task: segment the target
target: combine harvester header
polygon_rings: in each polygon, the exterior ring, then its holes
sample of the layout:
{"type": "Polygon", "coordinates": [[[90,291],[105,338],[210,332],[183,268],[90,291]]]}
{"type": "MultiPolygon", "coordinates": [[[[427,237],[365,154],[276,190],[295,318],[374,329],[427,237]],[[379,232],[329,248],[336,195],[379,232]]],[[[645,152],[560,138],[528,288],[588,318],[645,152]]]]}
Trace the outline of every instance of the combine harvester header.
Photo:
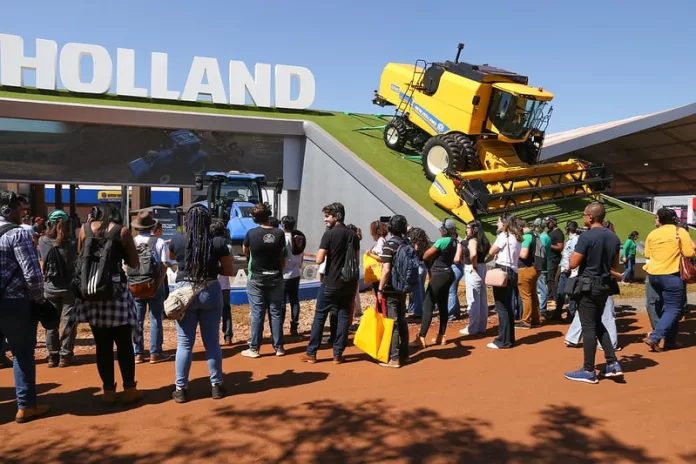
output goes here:
{"type": "Polygon", "coordinates": [[[424,175],[431,181],[430,196],[439,205],[467,223],[477,217],[548,203],[579,196],[598,196],[609,189],[612,178],[603,166],[575,159],[557,163],[539,164],[545,133],[553,108],[548,106],[554,95],[544,89],[529,86],[527,77],[495,67],[458,62],[464,45],[460,43],[455,61],[428,63],[421,59],[414,64],[388,63],[382,73],[379,90],[375,90],[373,103],[380,106],[396,106],[395,115],[384,130],[384,142],[391,149],[402,152],[407,145],[420,152],[424,175]]]}

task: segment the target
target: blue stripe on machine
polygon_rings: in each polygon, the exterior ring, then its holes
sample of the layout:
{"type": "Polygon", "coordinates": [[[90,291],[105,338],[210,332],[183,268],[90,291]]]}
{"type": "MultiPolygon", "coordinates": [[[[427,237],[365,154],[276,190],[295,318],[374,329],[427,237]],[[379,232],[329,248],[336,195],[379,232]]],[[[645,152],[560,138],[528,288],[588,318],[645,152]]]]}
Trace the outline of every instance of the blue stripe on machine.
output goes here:
{"type": "Polygon", "coordinates": [[[402,92],[399,92],[399,97],[404,100],[411,104],[414,112],[427,124],[436,132],[440,134],[449,132],[450,128],[439,120],[426,110],[419,105],[414,103],[412,98],[408,96],[402,92]]]}
{"type": "Polygon", "coordinates": [[[436,180],[434,181],[433,182],[434,187],[435,186],[442,195],[446,195],[447,192],[446,191],[444,187],[436,180]]]}

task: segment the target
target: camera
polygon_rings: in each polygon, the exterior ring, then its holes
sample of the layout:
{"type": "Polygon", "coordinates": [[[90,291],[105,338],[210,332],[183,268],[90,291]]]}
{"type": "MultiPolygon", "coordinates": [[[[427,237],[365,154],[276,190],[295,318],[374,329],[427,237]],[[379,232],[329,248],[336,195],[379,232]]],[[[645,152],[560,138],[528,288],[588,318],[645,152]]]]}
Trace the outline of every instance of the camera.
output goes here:
{"type": "Polygon", "coordinates": [[[380,216],[379,221],[382,223],[388,223],[391,218],[391,216],[380,216]]]}

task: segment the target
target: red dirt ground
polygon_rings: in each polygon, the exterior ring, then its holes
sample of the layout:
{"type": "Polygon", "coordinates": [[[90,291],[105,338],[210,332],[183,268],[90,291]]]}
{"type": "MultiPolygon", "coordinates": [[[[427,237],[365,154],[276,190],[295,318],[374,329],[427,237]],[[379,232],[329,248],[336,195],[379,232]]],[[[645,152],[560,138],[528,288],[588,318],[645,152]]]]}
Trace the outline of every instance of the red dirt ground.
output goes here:
{"type": "Polygon", "coordinates": [[[225,381],[231,396],[216,402],[209,397],[206,365],[200,346],[195,353],[188,404],[175,404],[170,398],[174,376],[174,362],[136,366],[139,385],[145,392],[145,401],[131,408],[107,408],[98,403],[100,381],[91,356],[82,356],[83,366],[49,370],[43,362],[38,365],[40,400],[53,406],[52,416],[22,426],[13,422],[15,408],[11,369],[0,370],[0,463],[66,462],[172,462],[297,463],[472,462],[617,463],[696,462],[696,375],[693,367],[696,318],[682,322],[680,339],[686,349],[654,354],[640,341],[648,326],[646,315],[623,311],[617,322],[624,351],[619,353],[626,375],[623,383],[603,379],[598,386],[565,381],[562,372],[581,366],[582,350],[565,348],[562,337],[568,325],[550,325],[538,330],[517,332],[519,345],[511,350],[494,351],[485,347],[492,337],[465,339],[456,332],[462,325],[451,326],[448,345],[428,348],[414,355],[412,364],[398,371],[377,367],[354,347],[347,349],[347,364],[333,365],[329,349],[320,351],[321,362],[311,366],[297,361],[307,342],[288,345],[288,357],[276,358],[266,343],[261,360],[241,358],[242,344],[224,349],[225,381]]]}

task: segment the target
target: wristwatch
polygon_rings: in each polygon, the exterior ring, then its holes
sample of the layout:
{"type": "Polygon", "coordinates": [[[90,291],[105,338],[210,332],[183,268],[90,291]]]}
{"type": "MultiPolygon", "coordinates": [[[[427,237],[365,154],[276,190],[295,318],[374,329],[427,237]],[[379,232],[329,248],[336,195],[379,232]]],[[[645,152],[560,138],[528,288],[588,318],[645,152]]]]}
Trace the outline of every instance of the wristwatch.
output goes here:
{"type": "Polygon", "coordinates": [[[383,289],[378,289],[378,293],[383,293],[383,289]]]}

